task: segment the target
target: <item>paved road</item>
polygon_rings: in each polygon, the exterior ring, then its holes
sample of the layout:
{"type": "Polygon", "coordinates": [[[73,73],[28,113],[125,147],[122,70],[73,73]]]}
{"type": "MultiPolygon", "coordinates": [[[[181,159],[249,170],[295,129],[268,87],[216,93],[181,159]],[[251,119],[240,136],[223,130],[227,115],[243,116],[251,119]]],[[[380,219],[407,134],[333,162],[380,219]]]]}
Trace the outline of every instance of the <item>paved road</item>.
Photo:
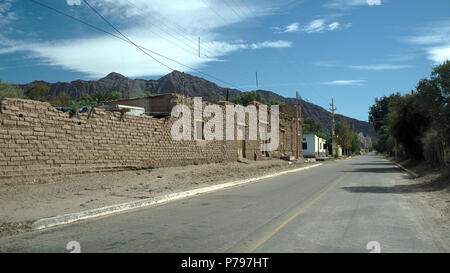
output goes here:
{"type": "Polygon", "coordinates": [[[396,191],[395,181],[405,177],[403,172],[381,157],[372,155],[343,161],[327,163],[320,167],[263,181],[144,209],[56,228],[0,239],[0,251],[41,252],[67,252],[66,245],[69,241],[79,241],[82,252],[364,252],[370,252],[365,248],[369,242],[375,241],[379,243],[382,252],[443,252],[440,246],[420,224],[421,212],[408,206],[405,195],[396,191]]]}

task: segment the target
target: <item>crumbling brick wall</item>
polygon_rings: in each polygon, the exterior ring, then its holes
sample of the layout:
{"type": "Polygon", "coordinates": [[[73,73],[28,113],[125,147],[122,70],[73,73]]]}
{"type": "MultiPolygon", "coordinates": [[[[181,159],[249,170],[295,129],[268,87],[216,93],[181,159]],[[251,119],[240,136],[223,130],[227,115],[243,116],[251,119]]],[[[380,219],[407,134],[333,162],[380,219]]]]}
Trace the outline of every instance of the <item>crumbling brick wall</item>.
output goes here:
{"type": "MultiPolygon", "coordinates": [[[[140,117],[125,115],[121,118],[121,114],[116,112],[98,111],[89,118],[87,113],[72,116],[57,110],[48,103],[19,99],[4,99],[0,104],[0,178],[23,178],[62,174],[72,174],[113,170],[142,169],[153,167],[176,166],[199,163],[229,162],[237,160],[237,141],[216,140],[212,141],[174,141],[171,136],[171,126],[177,119],[170,116],[158,118],[148,116],[140,117]]],[[[283,151],[272,152],[270,156],[295,155],[295,140],[291,139],[294,133],[292,128],[293,119],[284,116],[280,117],[280,126],[285,132],[286,139],[283,151]]],[[[260,148],[261,141],[246,141],[245,158],[250,159],[260,159],[262,155],[260,148]]]]}

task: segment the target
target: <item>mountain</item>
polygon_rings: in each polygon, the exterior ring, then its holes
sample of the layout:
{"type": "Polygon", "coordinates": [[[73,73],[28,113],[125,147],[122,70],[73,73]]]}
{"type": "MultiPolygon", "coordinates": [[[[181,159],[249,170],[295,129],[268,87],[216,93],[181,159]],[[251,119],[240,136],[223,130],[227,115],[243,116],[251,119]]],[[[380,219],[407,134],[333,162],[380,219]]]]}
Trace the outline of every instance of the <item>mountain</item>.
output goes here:
{"type": "MultiPolygon", "coordinates": [[[[157,80],[130,79],[118,73],[113,72],[102,78],[97,81],[89,81],[77,80],[69,83],[65,82],[50,83],[43,81],[36,81],[26,84],[15,86],[25,90],[36,84],[42,84],[50,87],[50,96],[55,96],[62,92],[69,94],[73,100],[76,100],[85,94],[92,94],[98,91],[104,91],[110,93],[116,91],[121,92],[124,96],[130,98],[139,96],[143,93],[148,91],[155,94],[174,93],[184,93],[189,96],[194,97],[201,97],[205,100],[211,101],[218,100],[226,100],[226,89],[219,86],[207,80],[177,71],[173,71],[157,80]]],[[[325,132],[329,132],[331,127],[331,115],[328,111],[321,107],[300,99],[303,118],[313,118],[321,125],[325,132]]],[[[371,123],[354,119],[341,115],[336,115],[336,122],[347,120],[351,128],[357,133],[362,132],[365,136],[369,136],[374,140],[378,137],[371,123]]],[[[295,112],[294,106],[296,102],[296,98],[287,98],[279,95],[271,91],[261,90],[256,90],[268,101],[273,99],[282,102],[286,104],[285,110],[295,112]]],[[[234,89],[229,89],[229,101],[243,92],[234,89]]]]}

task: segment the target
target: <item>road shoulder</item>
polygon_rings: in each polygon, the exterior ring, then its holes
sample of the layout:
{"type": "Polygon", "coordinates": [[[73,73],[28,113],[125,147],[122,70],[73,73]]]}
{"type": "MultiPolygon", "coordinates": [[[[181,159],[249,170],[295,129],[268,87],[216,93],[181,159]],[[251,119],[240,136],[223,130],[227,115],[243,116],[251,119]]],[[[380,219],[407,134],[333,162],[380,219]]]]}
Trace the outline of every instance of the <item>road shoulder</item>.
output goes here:
{"type": "Polygon", "coordinates": [[[0,187],[0,204],[3,209],[0,219],[0,236],[6,236],[33,230],[37,225],[32,226],[35,220],[79,212],[84,215],[95,214],[98,209],[113,206],[113,210],[104,210],[109,213],[113,213],[117,204],[127,204],[123,208],[135,207],[135,204],[153,204],[155,199],[159,202],[171,200],[171,198],[180,198],[180,192],[193,191],[214,187],[218,185],[270,175],[315,165],[312,163],[306,163],[302,161],[290,162],[275,159],[270,160],[251,162],[245,164],[236,162],[154,169],[150,170],[117,172],[51,177],[41,179],[37,182],[24,185],[8,185],[0,187]]]}

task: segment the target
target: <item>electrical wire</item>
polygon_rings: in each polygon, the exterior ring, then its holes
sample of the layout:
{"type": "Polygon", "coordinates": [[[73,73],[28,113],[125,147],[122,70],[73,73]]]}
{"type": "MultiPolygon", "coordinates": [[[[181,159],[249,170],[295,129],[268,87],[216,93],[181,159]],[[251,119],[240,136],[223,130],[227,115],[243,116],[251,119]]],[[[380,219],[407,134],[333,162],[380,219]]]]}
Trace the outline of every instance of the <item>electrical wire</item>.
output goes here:
{"type": "MultiPolygon", "coordinates": [[[[140,45],[134,43],[115,34],[94,25],[57,9],[47,5],[39,1],[35,0],[29,0],[36,4],[53,11],[59,14],[67,17],[73,20],[83,24],[98,31],[99,31],[136,46],[143,50],[150,52],[165,59],[196,72],[210,78],[218,81],[234,88],[240,91],[243,91],[234,84],[223,80],[217,77],[207,73],[201,71],[164,55],[140,45]]],[[[167,67],[169,67],[159,61],[157,62],[167,67]]],[[[174,69],[170,68],[173,71],[174,69]]]]}

